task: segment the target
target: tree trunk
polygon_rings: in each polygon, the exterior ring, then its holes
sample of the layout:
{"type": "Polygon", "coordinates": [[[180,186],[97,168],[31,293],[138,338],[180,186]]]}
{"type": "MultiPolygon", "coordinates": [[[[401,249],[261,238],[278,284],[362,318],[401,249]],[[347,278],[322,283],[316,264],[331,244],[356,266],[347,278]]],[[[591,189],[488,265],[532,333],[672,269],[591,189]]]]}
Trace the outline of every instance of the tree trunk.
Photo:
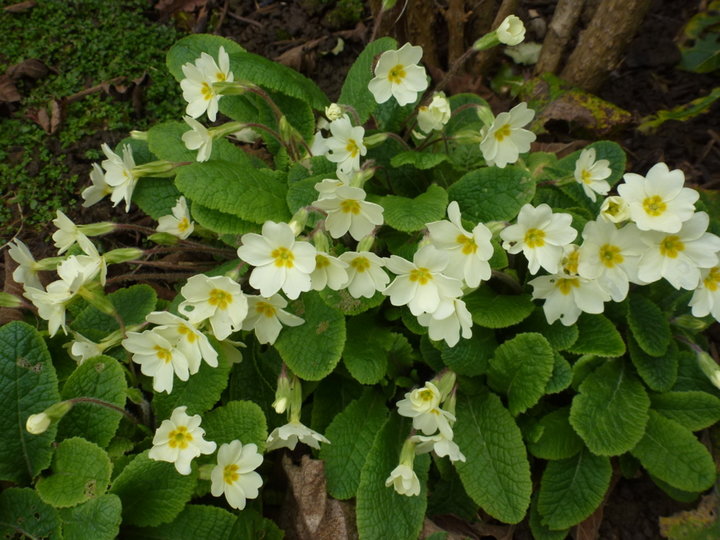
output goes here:
{"type": "Polygon", "coordinates": [[[571,37],[582,12],[584,0],[559,0],[554,12],[553,17],[544,40],[540,56],[535,68],[535,73],[539,74],[547,72],[555,73],[561,62],[565,48],[571,37]]]}

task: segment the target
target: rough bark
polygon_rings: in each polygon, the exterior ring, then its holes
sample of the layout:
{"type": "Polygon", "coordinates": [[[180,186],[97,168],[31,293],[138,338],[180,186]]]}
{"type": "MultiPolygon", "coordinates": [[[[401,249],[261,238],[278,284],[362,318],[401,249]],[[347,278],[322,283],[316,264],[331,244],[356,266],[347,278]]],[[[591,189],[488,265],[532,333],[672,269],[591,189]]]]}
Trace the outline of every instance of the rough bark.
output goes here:
{"type": "MultiPolygon", "coordinates": [[[[503,0],[492,24],[491,29],[496,29],[508,15],[516,14],[519,0],[503,0]]],[[[473,67],[474,67],[473,71],[482,74],[498,53],[498,47],[478,53],[473,67]]]]}
{"type": "Polygon", "coordinates": [[[598,9],[587,28],[582,32],[577,46],[570,56],[566,65],[561,74],[563,78],[589,92],[596,91],[605,80],[609,72],[617,67],[627,46],[639,27],[650,5],[651,0],[605,0],[598,9]]]}
{"type": "Polygon", "coordinates": [[[561,62],[565,48],[570,39],[582,12],[584,0],[559,0],[554,12],[553,17],[544,40],[540,56],[535,68],[535,74],[547,72],[555,73],[561,62]]]}

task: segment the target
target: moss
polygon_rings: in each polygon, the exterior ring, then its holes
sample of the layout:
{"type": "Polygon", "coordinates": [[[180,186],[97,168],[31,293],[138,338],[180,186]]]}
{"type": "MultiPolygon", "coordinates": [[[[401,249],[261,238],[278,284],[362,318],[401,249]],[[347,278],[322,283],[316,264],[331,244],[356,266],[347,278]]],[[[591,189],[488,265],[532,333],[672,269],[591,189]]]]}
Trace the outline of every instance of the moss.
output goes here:
{"type": "Polygon", "coordinates": [[[358,22],[362,16],[364,9],[364,2],[360,0],[338,0],[335,7],[328,12],[323,18],[323,24],[328,27],[334,29],[351,26],[353,24],[358,22]]]}

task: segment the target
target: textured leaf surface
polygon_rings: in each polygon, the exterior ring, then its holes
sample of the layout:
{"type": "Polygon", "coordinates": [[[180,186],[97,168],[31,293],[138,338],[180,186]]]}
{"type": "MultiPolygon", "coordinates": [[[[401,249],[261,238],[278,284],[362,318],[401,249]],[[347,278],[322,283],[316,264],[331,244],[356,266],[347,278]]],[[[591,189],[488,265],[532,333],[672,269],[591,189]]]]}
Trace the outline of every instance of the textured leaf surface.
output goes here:
{"type": "Polygon", "coordinates": [[[320,296],[326,304],[333,308],[338,310],[347,315],[357,315],[380,305],[387,298],[378,290],[372,297],[368,298],[363,297],[358,299],[352,297],[346,289],[338,291],[334,291],[328,288],[320,291],[320,296]]]}
{"type": "Polygon", "coordinates": [[[714,462],[706,447],[697,440],[690,430],[651,409],[645,434],[631,452],[651,474],[678,489],[693,492],[703,491],[712,486],[716,478],[716,472],[714,462]]]}
{"type": "Polygon", "coordinates": [[[322,446],[320,456],[325,462],[325,470],[328,492],[335,498],[343,500],[355,497],[360,481],[360,475],[367,456],[371,449],[376,435],[386,421],[388,411],[383,395],[368,389],[361,398],[353,402],[335,417],[324,433],[332,444],[322,446]]]}
{"type": "Polygon", "coordinates": [[[670,392],[659,394],[651,394],[651,408],[666,417],[677,422],[691,431],[696,431],[710,426],[720,420],[720,399],[713,395],[700,391],[688,391],[684,392],[670,392]]]}
{"type": "Polygon", "coordinates": [[[677,380],[678,364],[678,351],[677,346],[673,343],[668,347],[666,353],[658,357],[650,355],[640,347],[636,340],[632,336],[628,336],[628,342],[629,356],[639,375],[648,386],[651,389],[658,392],[664,392],[670,390],[677,380]]]}
{"type": "Polygon", "coordinates": [[[135,540],[197,540],[201,539],[224,540],[231,540],[238,537],[233,535],[233,528],[238,516],[220,507],[188,504],[172,522],[154,527],[140,528],[132,528],[131,537],[135,540]]]}
{"type": "Polygon", "coordinates": [[[615,357],[622,356],[626,350],[624,341],[612,322],[602,315],[591,315],[583,313],[578,320],[577,325],[579,332],[579,336],[577,340],[568,350],[573,353],[580,354],[588,354],[605,357],[615,357]]]}
{"type": "Polygon", "coordinates": [[[456,468],[469,495],[490,515],[506,523],[517,523],[522,520],[529,506],[532,488],[529,465],[520,430],[508,410],[503,407],[499,397],[484,390],[480,395],[468,396],[458,393],[457,410],[457,421],[454,426],[456,443],[467,458],[466,463],[456,462],[456,468]]]}
{"type": "Polygon", "coordinates": [[[573,345],[577,340],[579,336],[579,332],[577,326],[565,326],[559,321],[549,325],[543,311],[539,309],[530,314],[528,318],[523,321],[520,327],[523,332],[536,332],[542,334],[556,351],[562,351],[567,349],[573,345]]]}
{"type": "Polygon", "coordinates": [[[542,459],[555,460],[570,458],[578,453],[583,447],[583,442],[573,429],[569,422],[570,407],[563,407],[545,415],[540,419],[539,424],[543,429],[541,436],[537,441],[528,443],[528,450],[535,456],[542,459]]]}
{"type": "Polygon", "coordinates": [[[542,335],[535,333],[525,333],[518,335],[502,344],[496,349],[493,357],[490,361],[491,371],[491,383],[500,387],[507,393],[509,411],[515,416],[536,404],[543,395],[548,382],[551,378],[555,361],[552,347],[542,335]]]}
{"type": "Polygon", "coordinates": [[[9,487],[0,492],[0,537],[9,539],[20,538],[40,538],[52,540],[60,540],[62,536],[60,530],[60,520],[56,510],[42,501],[35,491],[29,488],[23,488],[9,487]]]}
{"type": "Polygon", "coordinates": [[[637,343],[644,352],[651,356],[657,357],[665,354],[671,339],[671,330],[666,316],[658,306],[647,298],[638,294],[634,294],[629,297],[627,318],[628,324],[637,343]]]}
{"type": "Polygon", "coordinates": [[[402,444],[409,430],[409,424],[396,415],[392,415],[377,434],[361,472],[356,505],[358,531],[360,539],[406,540],[410,538],[417,538],[421,530],[427,504],[427,480],[430,461],[427,455],[417,456],[414,465],[421,487],[420,495],[411,497],[398,494],[392,487],[385,487],[385,481],[397,465],[402,444]]]}
{"type": "Polygon", "coordinates": [[[182,65],[186,63],[194,63],[201,55],[204,52],[213,57],[217,63],[219,48],[222,46],[228,54],[245,51],[242,47],[234,41],[218,36],[206,34],[195,34],[185,37],[174,44],[168,52],[166,58],[166,63],[169,70],[175,79],[179,81],[183,79],[182,65]]]}
{"type": "Polygon", "coordinates": [[[346,336],[345,317],[338,311],[328,306],[316,292],[308,292],[290,304],[290,311],[305,319],[305,323],[299,326],[283,328],[275,346],[283,359],[296,375],[307,380],[319,380],[331,373],[340,359],[345,344],[346,336]]]}
{"type": "Polygon", "coordinates": [[[537,494],[533,498],[530,508],[528,523],[533,536],[534,540],[564,540],[567,536],[569,532],[569,529],[554,531],[550,529],[542,523],[542,518],[538,512],[537,503],[537,494]]]}
{"type": "Polygon", "coordinates": [[[531,201],[535,192],[535,183],[529,176],[528,172],[518,167],[508,166],[502,169],[495,167],[487,167],[474,170],[467,173],[451,186],[448,193],[451,200],[457,201],[464,217],[472,222],[507,221],[514,219],[523,205],[531,201]]]}
{"type": "Polygon", "coordinates": [[[156,220],[162,216],[171,214],[172,210],[181,194],[175,186],[172,178],[156,178],[151,177],[140,179],[133,193],[132,200],[141,210],[156,220]]]}
{"type": "Polygon", "coordinates": [[[383,379],[387,371],[387,363],[388,351],[392,345],[393,341],[392,335],[386,327],[377,324],[372,316],[361,316],[350,318],[347,322],[347,338],[342,355],[343,362],[352,376],[362,384],[375,384],[383,379]]]}
{"type": "Polygon", "coordinates": [[[206,433],[206,440],[216,441],[218,447],[224,443],[229,443],[236,439],[241,441],[243,445],[254,443],[258,448],[258,452],[263,452],[268,434],[266,418],[260,407],[255,403],[248,401],[230,401],[225,405],[208,412],[203,418],[202,426],[206,433]]]}
{"type": "Polygon", "coordinates": [[[430,169],[438,165],[443,162],[448,160],[447,154],[410,151],[406,151],[395,155],[391,160],[391,165],[394,167],[399,167],[405,165],[411,165],[416,168],[422,170],[430,169]]]}
{"type": "Polygon", "coordinates": [[[52,450],[51,445],[55,437],[56,427],[52,426],[44,434],[32,435],[25,430],[27,418],[32,414],[39,413],[60,400],[57,378],[45,343],[36,331],[30,326],[21,322],[12,322],[0,328],[0,408],[3,412],[0,417],[0,479],[20,483],[27,483],[51,462],[52,450]]]}
{"type": "Polygon", "coordinates": [[[155,526],[172,521],[182,510],[193,494],[197,480],[197,470],[186,476],[179,475],[172,463],[151,460],[148,456],[149,451],[145,451],[134,458],[113,482],[111,492],[120,497],[122,504],[123,524],[154,527],[155,526]]]}
{"type": "Polygon", "coordinates": [[[112,494],[105,494],[90,500],[73,508],[62,511],[63,531],[64,540],[112,540],[117,538],[121,521],[122,506],[119,498],[112,494]]]}
{"type": "Polygon", "coordinates": [[[205,207],[198,203],[193,203],[192,208],[192,215],[193,219],[203,226],[219,234],[232,234],[239,235],[251,232],[260,233],[260,225],[242,219],[237,216],[205,207]]]}
{"type": "MultiPolygon", "coordinates": [[[[182,139],[183,134],[193,130],[186,122],[170,121],[154,125],[147,133],[149,149],[158,159],[174,162],[194,162],[197,158],[197,150],[188,150],[182,139]]],[[[223,138],[213,140],[210,160],[218,160],[247,162],[247,157],[243,150],[223,138]]],[[[165,179],[170,183],[173,181],[165,179]]]]}
{"type": "Polygon", "coordinates": [[[595,511],[602,501],[611,479],[612,469],[609,458],[595,455],[584,449],[573,457],[562,460],[549,462],[542,476],[538,498],[538,511],[542,518],[542,523],[553,529],[565,529],[582,521],[595,511]]]}
{"type": "Polygon", "coordinates": [[[440,345],[441,357],[444,364],[459,375],[476,376],[485,373],[488,367],[488,362],[494,353],[497,346],[494,334],[491,330],[480,328],[473,328],[473,334],[471,338],[467,339],[461,339],[454,347],[449,347],[443,341],[440,345]]]}
{"type": "MultiPolygon", "coordinates": [[[[81,397],[96,398],[114,405],[123,409],[125,405],[127,386],[124,372],[117,360],[108,356],[101,356],[85,360],[68,378],[62,390],[62,399],[81,397]]],[[[103,447],[107,446],[118,428],[122,414],[105,407],[90,403],[76,403],[73,407],[61,420],[58,425],[58,439],[80,436],[103,447]]]]}
{"type": "Polygon", "coordinates": [[[561,353],[555,351],[554,358],[553,372],[544,392],[547,394],[559,393],[569,387],[572,383],[573,373],[572,367],[569,362],[565,359],[561,353]]]}
{"type": "Polygon", "coordinates": [[[382,197],[379,202],[384,208],[384,219],[386,224],[395,229],[404,232],[412,232],[421,230],[430,222],[441,220],[445,214],[448,200],[447,193],[444,189],[432,183],[428,188],[426,192],[412,199],[393,195],[382,197]]]}
{"type": "Polygon", "coordinates": [[[629,367],[622,360],[610,360],[585,378],[572,402],[570,417],[570,423],[593,453],[607,456],[623,454],[633,448],[644,435],[650,401],[642,384],[632,373],[629,367]]]}
{"type": "Polygon", "coordinates": [[[41,498],[46,502],[56,507],[69,507],[86,501],[96,496],[104,494],[110,479],[111,469],[111,462],[105,451],[95,444],[78,437],[61,441],[56,450],[53,459],[51,475],[41,478],[37,483],[36,488],[41,498]]]}
{"type": "Polygon", "coordinates": [[[534,308],[530,295],[500,295],[488,286],[481,286],[480,288],[463,298],[475,324],[488,328],[505,328],[521,322],[533,312],[534,308]]]}

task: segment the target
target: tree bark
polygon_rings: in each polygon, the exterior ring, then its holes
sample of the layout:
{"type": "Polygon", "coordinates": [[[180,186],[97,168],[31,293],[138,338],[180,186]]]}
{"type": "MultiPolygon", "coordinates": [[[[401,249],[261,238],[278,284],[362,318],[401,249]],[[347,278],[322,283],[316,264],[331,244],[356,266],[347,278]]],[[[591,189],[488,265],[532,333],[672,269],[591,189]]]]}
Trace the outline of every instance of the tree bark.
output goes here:
{"type": "Polygon", "coordinates": [[[651,0],[603,0],[588,27],[582,32],[577,46],[570,56],[566,65],[562,72],[561,77],[587,91],[594,92],[601,86],[610,71],[616,68],[622,57],[623,52],[637,31],[650,5],[651,0]]]}
{"type": "Polygon", "coordinates": [[[582,12],[584,0],[559,0],[554,12],[553,17],[544,40],[539,59],[534,72],[538,74],[546,72],[555,73],[561,62],[565,48],[570,39],[582,12]]]}
{"type": "MultiPolygon", "coordinates": [[[[519,2],[519,0],[503,0],[492,24],[491,29],[492,30],[496,29],[502,22],[508,16],[516,13],[519,2]]],[[[475,59],[473,71],[483,74],[487,67],[498,54],[498,47],[478,53],[475,59]]]]}

